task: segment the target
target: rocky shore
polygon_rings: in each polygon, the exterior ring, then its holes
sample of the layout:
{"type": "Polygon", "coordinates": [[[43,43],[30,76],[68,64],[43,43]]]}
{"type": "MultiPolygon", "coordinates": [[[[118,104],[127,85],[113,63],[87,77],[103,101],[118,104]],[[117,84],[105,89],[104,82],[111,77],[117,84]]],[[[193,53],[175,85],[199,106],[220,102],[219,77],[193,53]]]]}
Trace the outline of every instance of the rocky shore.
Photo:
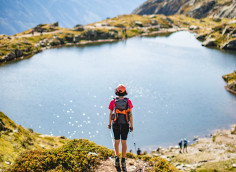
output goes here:
{"type": "Polygon", "coordinates": [[[167,17],[162,15],[147,15],[143,16],[135,15],[123,15],[120,16],[84,26],[82,25],[77,25],[71,29],[59,27],[59,23],[49,24],[41,24],[24,32],[10,36],[4,35],[0,35],[0,64],[5,64],[17,60],[28,58],[46,49],[62,46],[85,45],[95,43],[112,42],[121,40],[136,36],[156,36],[164,34],[170,34],[174,32],[184,30],[197,33],[198,34],[196,38],[203,41],[203,46],[214,47],[225,49],[236,50],[236,32],[235,28],[236,22],[235,20],[225,19],[216,20],[215,18],[206,18],[201,20],[179,15],[171,16],[167,17]]]}
{"type": "Polygon", "coordinates": [[[161,157],[169,161],[176,166],[179,170],[184,171],[199,171],[203,170],[207,171],[236,171],[236,125],[234,125],[231,130],[216,130],[210,137],[206,138],[200,138],[193,144],[188,147],[188,153],[179,153],[179,146],[172,146],[166,149],[158,148],[157,151],[153,151],[149,156],[154,156],[161,157]]]}

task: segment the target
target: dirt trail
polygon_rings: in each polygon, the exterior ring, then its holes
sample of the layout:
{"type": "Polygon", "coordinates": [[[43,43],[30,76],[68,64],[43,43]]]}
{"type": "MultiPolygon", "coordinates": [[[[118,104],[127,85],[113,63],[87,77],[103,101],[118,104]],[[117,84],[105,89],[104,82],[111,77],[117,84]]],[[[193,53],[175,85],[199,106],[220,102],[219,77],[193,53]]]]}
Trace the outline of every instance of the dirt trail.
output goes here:
{"type": "MultiPolygon", "coordinates": [[[[138,163],[136,160],[132,159],[128,159],[127,158],[126,163],[127,172],[142,172],[150,170],[152,167],[147,163],[141,160],[140,159],[138,163]]],[[[114,166],[114,158],[109,158],[108,160],[104,161],[101,162],[101,164],[96,171],[101,172],[115,172],[117,171],[115,167],[114,166]]]]}
{"type": "MultiPolygon", "coordinates": [[[[38,32],[34,32],[34,35],[30,34],[28,34],[17,36],[13,36],[16,38],[30,37],[39,36],[42,34],[38,32]]],[[[63,30],[56,30],[58,31],[48,32],[43,32],[42,35],[51,34],[53,34],[61,32],[63,30]]]]}

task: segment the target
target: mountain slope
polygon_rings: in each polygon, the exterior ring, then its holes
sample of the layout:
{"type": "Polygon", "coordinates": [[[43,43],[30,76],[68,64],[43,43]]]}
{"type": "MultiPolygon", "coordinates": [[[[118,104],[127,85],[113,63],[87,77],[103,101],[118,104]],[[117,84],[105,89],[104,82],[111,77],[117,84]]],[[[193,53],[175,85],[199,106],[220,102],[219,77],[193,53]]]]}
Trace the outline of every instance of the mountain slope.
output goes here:
{"type": "Polygon", "coordinates": [[[82,1],[84,0],[70,0],[66,1],[60,0],[49,0],[51,1],[43,0],[35,0],[27,1],[29,0],[13,1],[7,1],[1,0],[0,13],[0,34],[7,34],[9,35],[18,33],[35,26],[40,23],[53,23],[58,21],[61,27],[73,27],[77,24],[85,24],[92,23],[104,19],[108,17],[113,17],[117,15],[129,13],[140,4],[146,0],[136,0],[135,4],[132,0],[116,0],[112,1],[96,0],[82,1]]]}
{"type": "Polygon", "coordinates": [[[235,18],[236,16],[236,1],[234,0],[148,0],[139,7],[132,12],[135,14],[143,15],[146,14],[162,14],[167,15],[182,14],[187,15],[187,16],[196,18],[213,17],[235,18]]]}

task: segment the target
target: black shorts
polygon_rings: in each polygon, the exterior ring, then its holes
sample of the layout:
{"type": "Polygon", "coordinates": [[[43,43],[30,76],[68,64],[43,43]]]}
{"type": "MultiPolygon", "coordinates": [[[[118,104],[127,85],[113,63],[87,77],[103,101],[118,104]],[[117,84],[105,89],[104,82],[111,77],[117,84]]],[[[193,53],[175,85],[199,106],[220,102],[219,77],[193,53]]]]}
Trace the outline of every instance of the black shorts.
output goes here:
{"type": "Polygon", "coordinates": [[[120,140],[120,136],[121,136],[121,140],[127,140],[127,136],[129,131],[129,124],[113,124],[113,131],[115,139],[116,140],[120,140]]]}

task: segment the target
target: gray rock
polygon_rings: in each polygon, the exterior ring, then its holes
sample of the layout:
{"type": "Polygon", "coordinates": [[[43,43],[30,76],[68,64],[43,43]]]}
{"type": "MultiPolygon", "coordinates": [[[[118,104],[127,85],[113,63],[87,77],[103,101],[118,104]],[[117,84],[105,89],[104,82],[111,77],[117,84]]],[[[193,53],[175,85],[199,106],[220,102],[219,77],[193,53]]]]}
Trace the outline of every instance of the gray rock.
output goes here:
{"type": "Polygon", "coordinates": [[[202,46],[211,47],[216,46],[215,42],[216,40],[212,38],[211,38],[209,39],[208,39],[202,43],[202,46]]]}
{"type": "Polygon", "coordinates": [[[0,119],[0,133],[2,131],[6,131],[6,128],[4,122],[3,123],[2,119],[0,119]]]}
{"type": "Polygon", "coordinates": [[[141,27],[143,27],[143,23],[139,21],[135,21],[135,25],[141,27]]]}
{"type": "Polygon", "coordinates": [[[227,84],[227,87],[232,90],[236,91],[236,80],[234,80],[234,81],[227,84]]]}
{"type": "Polygon", "coordinates": [[[73,41],[75,42],[73,43],[77,43],[80,42],[81,38],[80,35],[77,35],[75,36],[73,41]]]}
{"type": "Polygon", "coordinates": [[[232,50],[236,50],[236,39],[232,40],[224,44],[221,48],[224,49],[232,50]]]}
{"type": "Polygon", "coordinates": [[[199,27],[194,25],[192,25],[188,28],[191,30],[195,30],[199,29],[199,27]]]}
{"type": "Polygon", "coordinates": [[[232,167],[235,168],[236,168],[236,164],[233,164],[232,167]]]}
{"type": "Polygon", "coordinates": [[[196,36],[196,40],[197,39],[201,41],[207,40],[206,39],[207,34],[199,34],[196,36]]]}
{"type": "Polygon", "coordinates": [[[68,35],[66,36],[65,37],[65,41],[71,43],[73,43],[74,39],[73,35],[68,35]]]}
{"type": "Polygon", "coordinates": [[[221,18],[217,17],[214,17],[212,20],[216,22],[221,22],[221,18]]]}
{"type": "Polygon", "coordinates": [[[155,26],[158,25],[158,21],[156,20],[151,20],[151,25],[155,26]]]}
{"type": "Polygon", "coordinates": [[[72,30],[77,31],[84,31],[85,30],[83,26],[79,26],[77,27],[76,27],[72,30]]]}

